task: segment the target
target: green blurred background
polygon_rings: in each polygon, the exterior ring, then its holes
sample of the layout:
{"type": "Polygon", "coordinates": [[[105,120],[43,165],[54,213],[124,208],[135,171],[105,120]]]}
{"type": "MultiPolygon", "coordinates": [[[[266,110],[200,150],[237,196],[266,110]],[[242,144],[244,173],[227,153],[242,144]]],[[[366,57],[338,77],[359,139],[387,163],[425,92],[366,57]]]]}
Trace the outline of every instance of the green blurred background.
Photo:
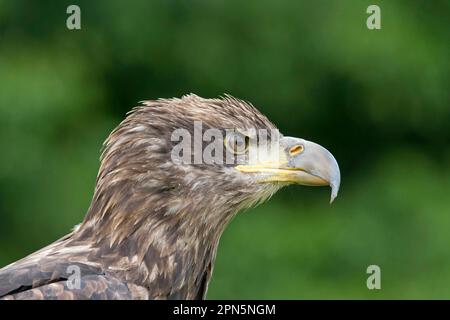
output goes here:
{"type": "Polygon", "coordinates": [[[302,137],[325,145],[336,157],[341,167],[342,181],[340,195],[331,207],[328,203],[330,191],[326,188],[289,187],[280,192],[269,202],[237,216],[222,236],[208,298],[304,299],[369,298],[450,298],[450,132],[449,77],[450,1],[331,1],[232,1],[228,0],[100,1],[0,1],[0,266],[24,256],[62,236],[83,219],[93,191],[102,141],[139,100],[178,96],[192,92],[205,97],[214,97],[226,93],[251,101],[287,135],[302,137]],[[66,27],[66,7],[78,3],[82,13],[82,30],[70,32],[66,27]],[[369,291],[366,286],[366,267],[372,264],[380,265],[382,274],[382,290],[369,291]],[[368,31],[366,9],[371,3],[381,6],[382,30],[368,31]]]}

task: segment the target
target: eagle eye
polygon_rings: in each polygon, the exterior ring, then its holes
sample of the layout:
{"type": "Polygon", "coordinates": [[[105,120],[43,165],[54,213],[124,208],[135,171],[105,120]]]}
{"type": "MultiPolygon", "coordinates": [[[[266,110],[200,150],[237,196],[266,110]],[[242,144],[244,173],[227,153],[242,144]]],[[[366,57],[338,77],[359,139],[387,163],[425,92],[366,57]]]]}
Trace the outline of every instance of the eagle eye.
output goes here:
{"type": "Polygon", "coordinates": [[[246,153],[249,147],[249,142],[250,138],[248,136],[238,133],[235,133],[228,135],[225,137],[224,144],[227,150],[232,153],[235,154],[241,154],[246,153]]]}

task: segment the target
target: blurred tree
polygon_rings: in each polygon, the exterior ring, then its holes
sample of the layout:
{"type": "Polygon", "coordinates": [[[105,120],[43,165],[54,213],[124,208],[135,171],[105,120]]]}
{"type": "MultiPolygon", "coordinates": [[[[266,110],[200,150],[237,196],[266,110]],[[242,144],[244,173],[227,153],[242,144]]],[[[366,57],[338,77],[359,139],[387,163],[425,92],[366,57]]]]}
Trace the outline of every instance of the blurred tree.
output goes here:
{"type": "Polygon", "coordinates": [[[110,131],[139,100],[176,96],[191,92],[208,97],[229,93],[252,102],[273,120],[285,134],[312,139],[326,146],[336,155],[342,170],[342,193],[332,208],[327,205],[325,191],[291,188],[276,196],[276,201],[238,217],[224,235],[210,292],[212,298],[450,298],[450,257],[447,253],[450,204],[446,196],[450,181],[449,34],[449,1],[376,1],[381,8],[382,30],[368,30],[366,25],[368,1],[229,1],[217,0],[95,1],[78,1],[82,14],[82,30],[66,29],[66,8],[72,2],[0,0],[0,173],[0,265],[15,260],[55,239],[81,220],[89,203],[94,184],[101,144],[110,131]],[[381,265],[383,288],[379,293],[367,290],[365,269],[371,264],[381,265]]]}

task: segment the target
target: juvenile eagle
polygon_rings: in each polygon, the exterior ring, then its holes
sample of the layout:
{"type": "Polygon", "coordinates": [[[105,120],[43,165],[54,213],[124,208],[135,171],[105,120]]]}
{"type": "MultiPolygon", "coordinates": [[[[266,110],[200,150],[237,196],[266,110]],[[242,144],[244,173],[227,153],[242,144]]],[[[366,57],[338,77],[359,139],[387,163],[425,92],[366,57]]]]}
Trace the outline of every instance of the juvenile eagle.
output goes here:
{"type": "Polygon", "coordinates": [[[202,122],[202,132],[214,128],[224,132],[228,129],[241,129],[242,136],[232,139],[231,148],[226,138],[221,141],[228,153],[236,152],[237,145],[244,145],[244,153],[248,151],[246,129],[273,131],[276,127],[251,104],[227,95],[218,99],[205,99],[192,94],[179,98],[145,101],[131,112],[110,135],[105,143],[93,198],[84,220],[69,234],[46,247],[0,270],[0,299],[204,299],[212,273],[219,240],[225,227],[238,211],[264,201],[283,186],[293,183],[308,185],[331,185],[333,200],[339,190],[340,176],[338,165],[331,153],[319,145],[302,139],[280,136],[277,147],[279,152],[276,161],[262,160],[252,164],[247,157],[240,163],[195,163],[173,161],[172,151],[177,142],[172,139],[173,132],[180,129],[195,135],[195,122],[202,122]]]}

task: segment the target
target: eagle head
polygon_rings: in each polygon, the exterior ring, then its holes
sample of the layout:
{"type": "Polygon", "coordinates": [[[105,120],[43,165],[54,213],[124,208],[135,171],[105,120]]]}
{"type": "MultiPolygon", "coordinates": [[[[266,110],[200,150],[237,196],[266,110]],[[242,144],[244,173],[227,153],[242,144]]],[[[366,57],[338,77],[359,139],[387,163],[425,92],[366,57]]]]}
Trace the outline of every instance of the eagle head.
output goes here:
{"type": "Polygon", "coordinates": [[[318,186],[331,185],[331,202],[339,191],[340,173],[338,165],[332,154],[320,145],[303,139],[283,136],[269,120],[251,104],[227,95],[218,99],[206,99],[192,94],[179,98],[145,101],[130,112],[126,118],[110,135],[105,143],[93,202],[85,220],[97,226],[104,225],[109,228],[106,232],[114,241],[124,237],[138,225],[148,223],[156,218],[181,226],[192,226],[193,232],[219,232],[237,211],[264,201],[283,186],[290,184],[318,186]],[[128,225],[132,230],[122,231],[121,225],[128,225]]]}
{"type": "Polygon", "coordinates": [[[3,292],[14,292],[19,288],[18,298],[31,296],[88,297],[108,297],[104,289],[114,297],[157,299],[204,299],[211,276],[220,237],[226,225],[238,211],[264,201],[283,186],[293,184],[318,186],[331,185],[331,201],[337,196],[340,182],[339,166],[331,153],[316,143],[297,138],[283,136],[269,120],[249,103],[227,96],[217,99],[205,99],[192,94],[180,98],[146,101],[132,110],[110,135],[105,143],[93,198],[84,220],[72,233],[19,262],[6,267],[0,277],[0,283],[8,283],[3,292]],[[65,272],[68,263],[77,263],[84,273],[84,286],[79,290],[63,289],[64,285],[60,283],[61,292],[43,289],[26,290],[33,284],[46,284],[65,272]],[[10,276],[12,272],[24,277],[10,276]]]}

